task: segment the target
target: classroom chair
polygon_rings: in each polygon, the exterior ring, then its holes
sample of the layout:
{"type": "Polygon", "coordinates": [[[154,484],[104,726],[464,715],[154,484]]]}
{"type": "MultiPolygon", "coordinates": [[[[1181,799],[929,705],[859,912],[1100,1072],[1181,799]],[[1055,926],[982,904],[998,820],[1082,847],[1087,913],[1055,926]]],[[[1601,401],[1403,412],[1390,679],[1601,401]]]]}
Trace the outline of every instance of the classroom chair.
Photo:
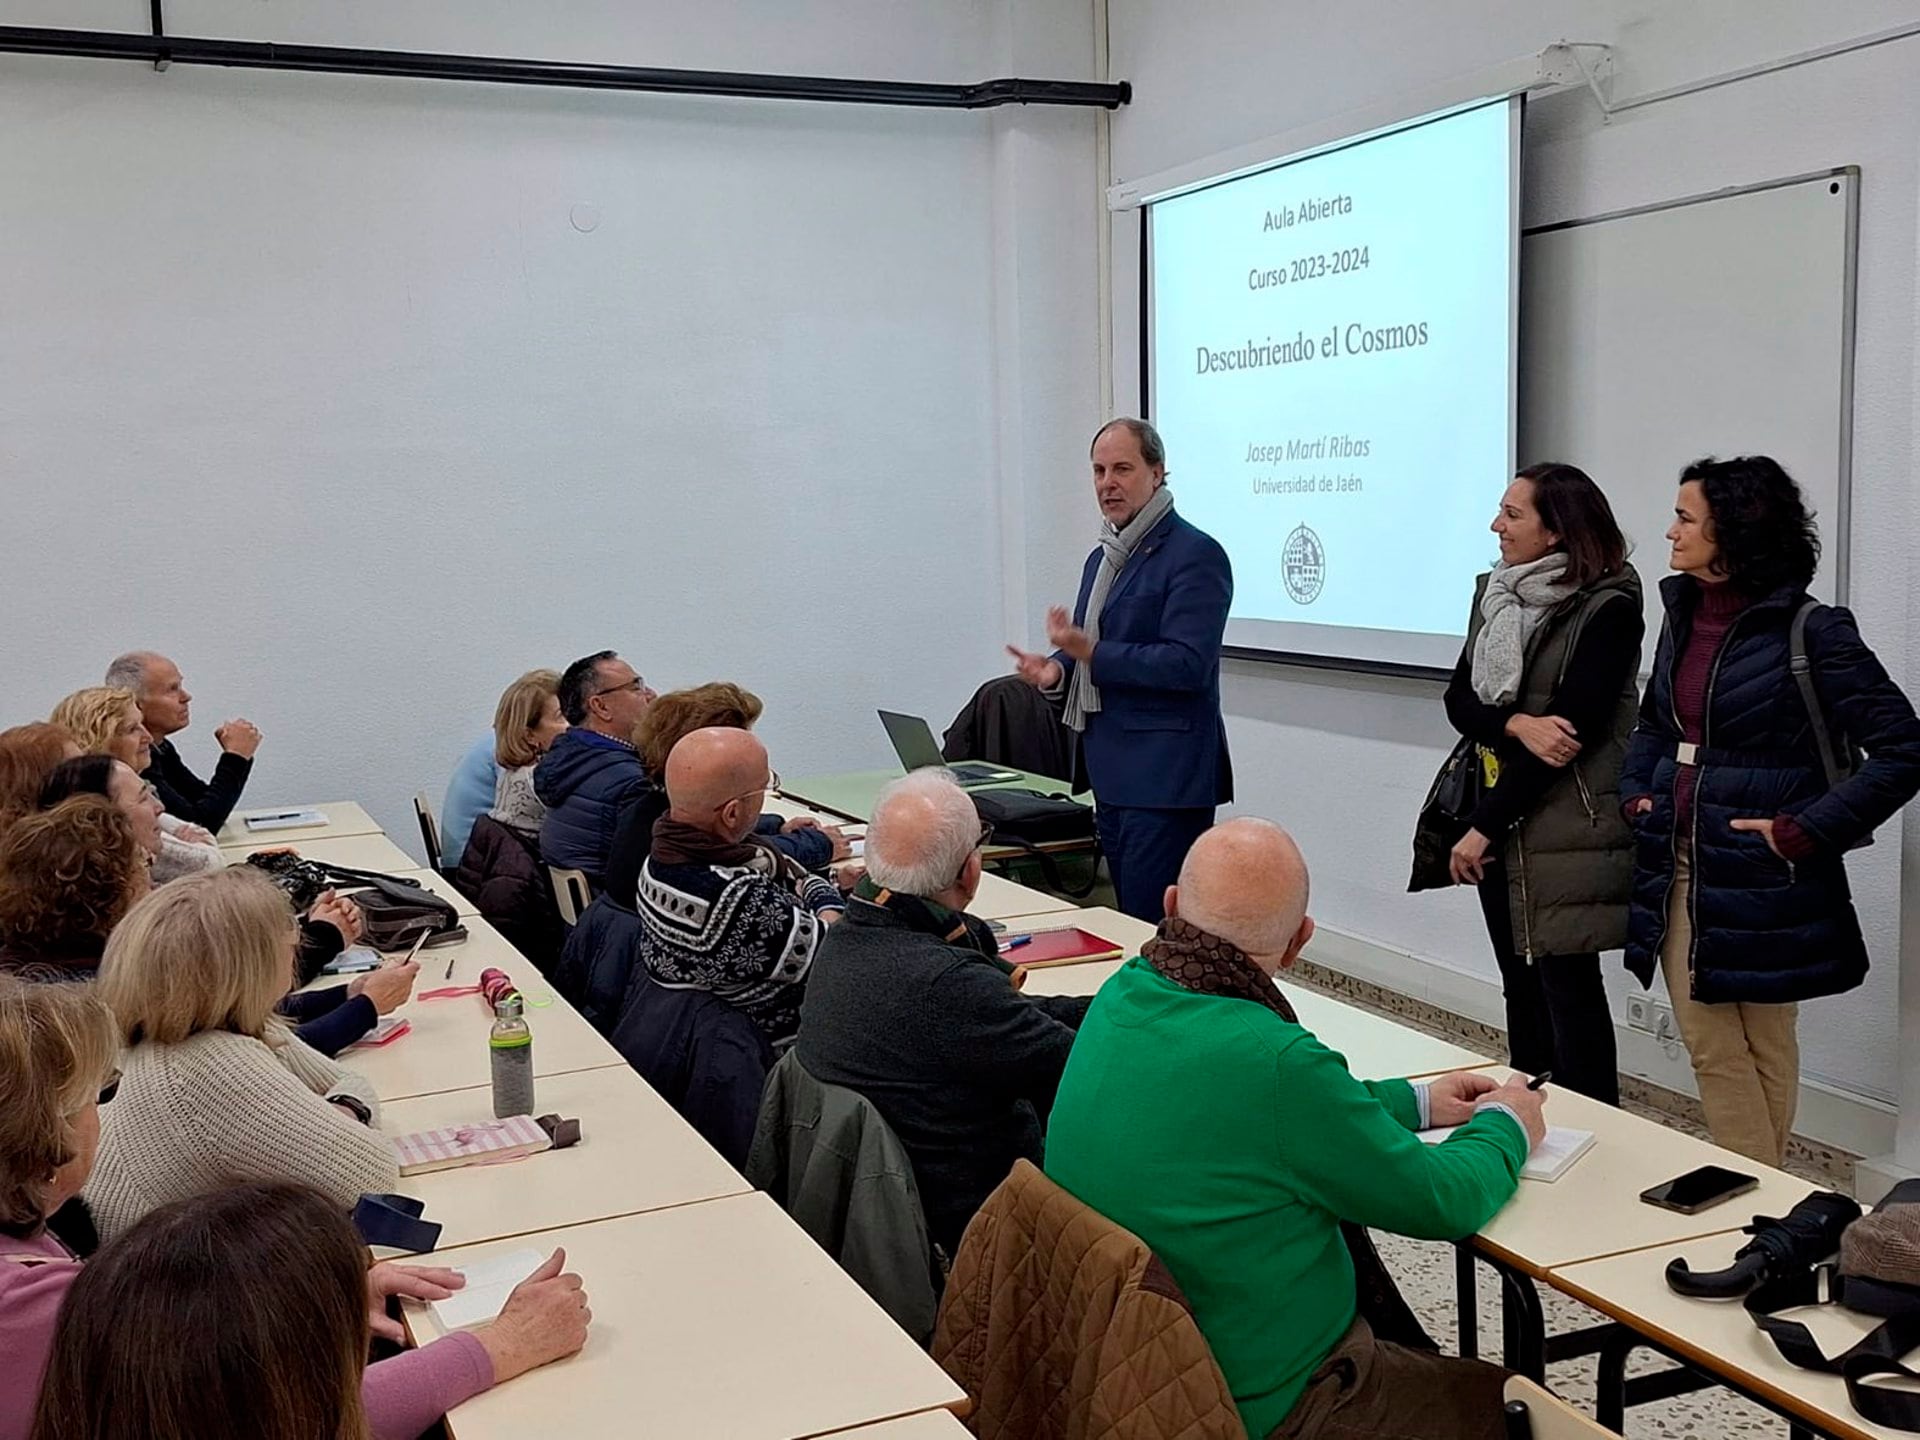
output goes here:
{"type": "Polygon", "coordinates": [[[416,792],[413,803],[429,869],[444,876],[448,872],[443,860],[439,827],[426,792],[416,792]]]}
{"type": "Polygon", "coordinates": [[[562,919],[568,927],[574,926],[593,898],[588,876],[580,869],[549,866],[547,868],[555,899],[562,919]]]}
{"type": "Polygon", "coordinates": [[[1506,1383],[1504,1412],[1507,1440],[1612,1440],[1621,1440],[1617,1432],[1608,1429],[1525,1377],[1515,1375],[1506,1383]]]}
{"type": "Polygon", "coordinates": [[[978,1440],[1079,1440],[1083,1437],[1155,1436],[1237,1440],[1245,1435],[1233,1397],[1183,1294],[1164,1265],[1139,1238],[1080,1201],[1022,1159],[968,1225],[941,1300],[931,1353],[974,1403],[966,1422],[978,1440]]]}

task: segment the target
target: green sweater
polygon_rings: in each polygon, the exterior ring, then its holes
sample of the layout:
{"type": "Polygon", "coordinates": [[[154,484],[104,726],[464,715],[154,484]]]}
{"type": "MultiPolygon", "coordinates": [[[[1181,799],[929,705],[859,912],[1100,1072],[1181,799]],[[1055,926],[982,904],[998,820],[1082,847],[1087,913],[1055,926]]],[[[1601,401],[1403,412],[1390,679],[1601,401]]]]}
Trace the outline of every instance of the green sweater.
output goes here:
{"type": "Polygon", "coordinates": [[[1512,1116],[1483,1112],[1439,1146],[1417,1139],[1418,1101],[1406,1080],[1359,1082],[1309,1031],[1250,1001],[1188,992],[1135,957],[1103,986],[1081,1026],[1051,1111],[1044,1169],[1058,1184],[1147,1243],[1180,1283],[1235,1397],[1249,1436],[1264,1437],[1288,1415],[1314,1370],[1356,1319],[1356,1278],[1337,1225],[1344,1220],[1420,1238],[1454,1240],[1478,1231],[1514,1193],[1529,1144],[1512,1116]]]}

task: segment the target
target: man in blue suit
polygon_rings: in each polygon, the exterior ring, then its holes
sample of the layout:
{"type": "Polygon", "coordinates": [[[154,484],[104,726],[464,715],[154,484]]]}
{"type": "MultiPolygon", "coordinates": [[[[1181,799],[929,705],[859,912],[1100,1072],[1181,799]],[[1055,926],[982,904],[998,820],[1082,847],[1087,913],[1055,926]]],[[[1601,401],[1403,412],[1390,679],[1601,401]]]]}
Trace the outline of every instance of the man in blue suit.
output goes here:
{"type": "Polygon", "coordinates": [[[1157,923],[1190,844],[1214,823],[1215,807],[1232,799],[1232,778],[1219,693],[1220,652],[1233,589],[1229,559],[1217,541],[1176,515],[1166,479],[1164,446],[1157,432],[1143,420],[1120,417],[1099,430],[1090,449],[1094,490],[1103,518],[1098,546],[1087,559],[1073,613],[1056,606],[1048,614],[1050,657],[1007,647],[1024,679],[1066,702],[1065,723],[1082,734],[1085,763],[1096,802],[1097,826],[1123,912],[1157,923]]]}

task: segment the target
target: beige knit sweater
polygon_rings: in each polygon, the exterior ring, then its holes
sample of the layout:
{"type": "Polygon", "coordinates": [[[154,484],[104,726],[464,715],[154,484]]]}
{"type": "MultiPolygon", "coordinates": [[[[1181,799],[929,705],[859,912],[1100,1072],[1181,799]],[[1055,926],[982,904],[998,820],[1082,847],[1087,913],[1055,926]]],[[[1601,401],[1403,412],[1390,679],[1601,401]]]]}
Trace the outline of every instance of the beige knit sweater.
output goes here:
{"type": "Polygon", "coordinates": [[[139,1043],[121,1056],[122,1080],[116,1097],[101,1109],[101,1138],[97,1161],[84,1193],[104,1240],[118,1236],[149,1211],[176,1199],[249,1180],[283,1179],[307,1182],[349,1209],[364,1192],[392,1192],[398,1184],[397,1161],[387,1136],[327,1102],[330,1095],[351,1095],[379,1114],[377,1099],[370,1084],[276,1027],[270,1043],[227,1032],[206,1032],[178,1044],[139,1043]]]}

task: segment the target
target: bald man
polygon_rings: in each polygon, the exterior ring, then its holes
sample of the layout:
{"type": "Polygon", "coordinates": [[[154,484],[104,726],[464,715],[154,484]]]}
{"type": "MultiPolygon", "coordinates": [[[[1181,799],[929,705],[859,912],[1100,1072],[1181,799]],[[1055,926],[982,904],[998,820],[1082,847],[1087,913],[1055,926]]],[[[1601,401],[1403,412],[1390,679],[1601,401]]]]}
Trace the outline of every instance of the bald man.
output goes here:
{"type": "Polygon", "coordinates": [[[866,876],[851,896],[846,919],[823,940],[801,1011],[799,1061],[818,1080],[852,1089],[872,1101],[909,1154],[932,1241],[952,1255],[970,1218],[1021,1157],[1039,1164],[1046,1117],[1088,999],[1065,997],[1031,1000],[1018,993],[989,925],[964,911],[980,885],[982,826],[973,802],[944,770],[924,768],[884,788],[872,812],[865,847],[866,876]]]}
{"type": "Polygon", "coordinates": [[[845,901],[833,883],[802,868],[752,835],[767,794],[777,784],[761,742],[748,730],[714,727],[692,731],[671,750],[664,770],[670,810],[656,823],[651,854],[640,872],[637,909],[644,926],[638,956],[659,985],[710,991],[751,1018],[775,1053],[790,1045],[797,1031],[801,996],[825,926],[844,914],[845,901]]]}
{"type": "Polygon", "coordinates": [[[143,776],[154,788],[168,814],[217,833],[239,801],[262,737],[253,723],[239,717],[228,721],[213,732],[222,751],[211,780],[202,780],[188,767],[170,738],[189,727],[191,698],[177,664],[153,651],[131,651],[116,658],[106,670],[105,685],[134,691],[145,725],[153,740],[149,765],[143,776]]]}
{"type": "Polygon", "coordinates": [[[1521,1167],[1544,1132],[1541,1093],[1469,1072],[1424,1082],[1362,1081],[1297,1021],[1275,982],[1312,937],[1307,866],[1290,836],[1267,821],[1237,818],[1202,834],[1164,898],[1167,916],[1153,941],[1103,986],[1082,1026],[1054,1105],[1044,1168],[1059,1184],[1142,1239],[1174,1273],[1229,1383],[1249,1435],[1267,1437],[1421,1436],[1434,1440],[1501,1440],[1501,1370],[1379,1341],[1358,1312],[1354,1261],[1341,1232],[1342,1221],[1432,1240],[1471,1236],[1513,1196],[1521,1167]],[[1428,1146],[1414,1133],[1428,1125],[1461,1127],[1443,1143],[1428,1146]]]}

